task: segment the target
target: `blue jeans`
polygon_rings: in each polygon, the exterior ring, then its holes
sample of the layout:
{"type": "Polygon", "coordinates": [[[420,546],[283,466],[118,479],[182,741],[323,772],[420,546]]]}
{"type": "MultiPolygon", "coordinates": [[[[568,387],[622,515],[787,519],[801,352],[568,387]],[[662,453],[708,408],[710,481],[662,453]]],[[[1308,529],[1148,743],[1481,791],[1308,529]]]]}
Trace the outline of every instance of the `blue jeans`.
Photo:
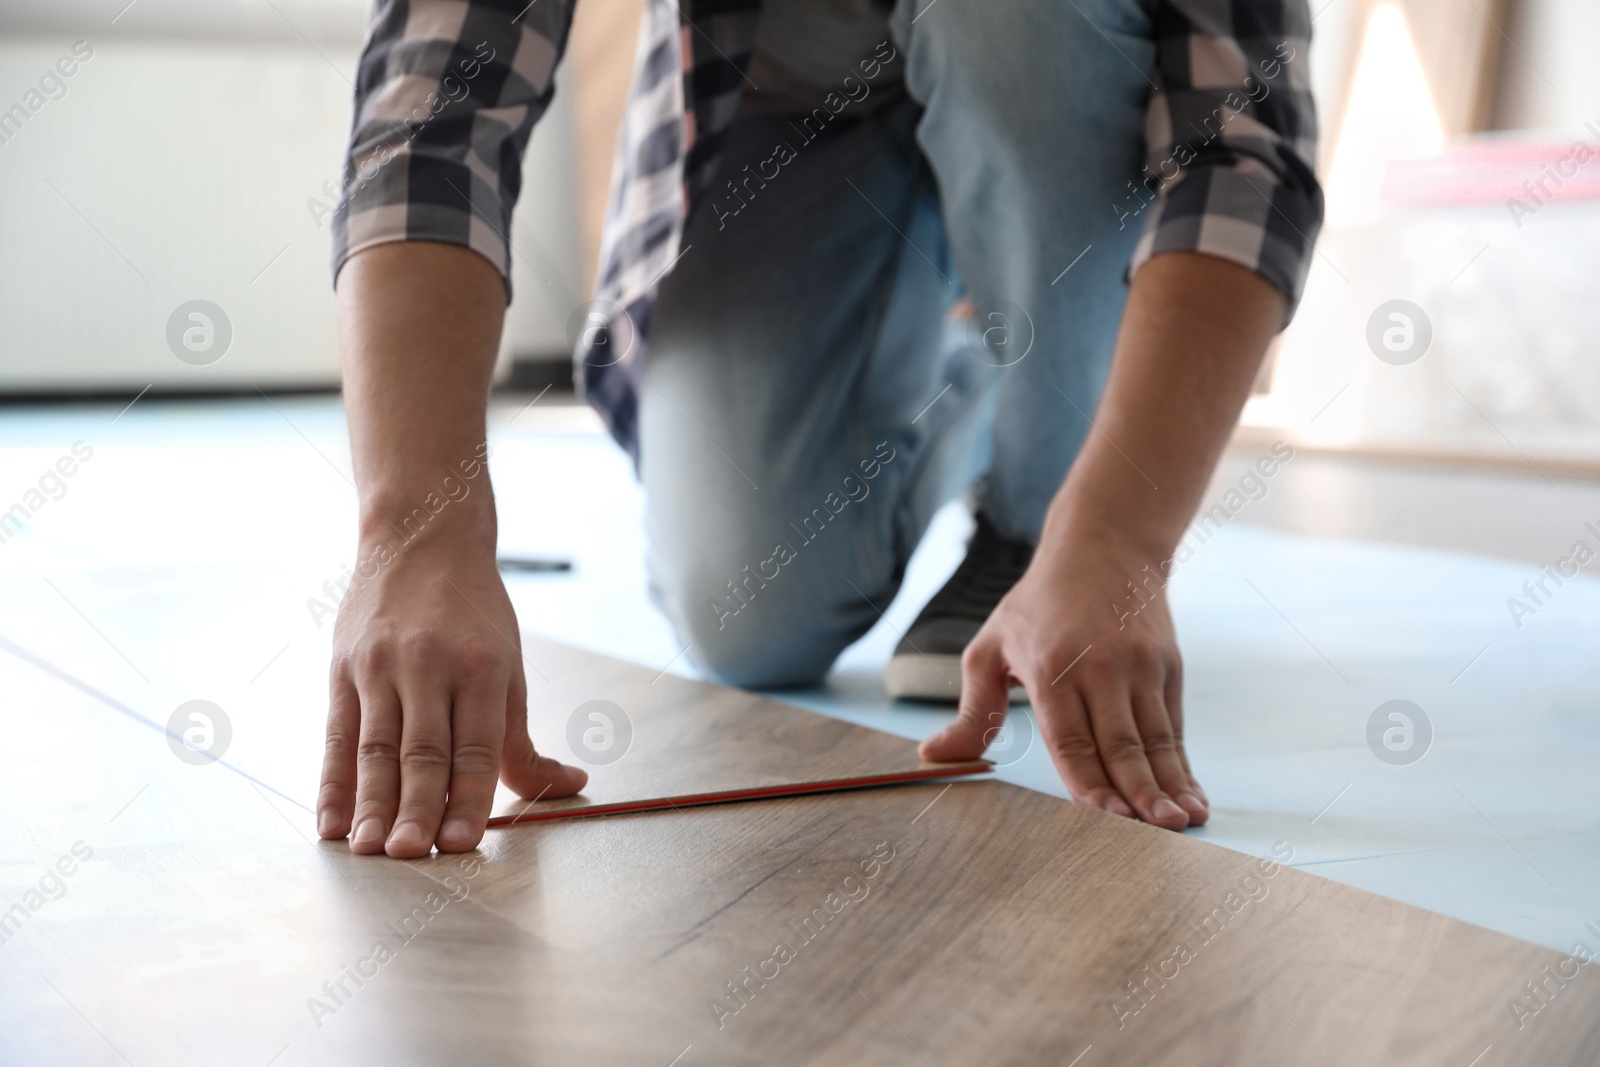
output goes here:
{"type": "Polygon", "coordinates": [[[891,24],[907,96],[853,121],[848,108],[815,140],[805,141],[791,118],[746,113],[734,125],[723,178],[759,173],[771,179],[749,184],[737,216],[702,210],[689,224],[683,257],[661,288],[640,404],[641,459],[653,595],[702,670],[731,684],[762,688],[815,683],[841,650],[871,627],[897,591],[908,559],[938,507],[976,484],[978,505],[1008,537],[1036,540],[1047,508],[1087,433],[1105,381],[1125,298],[1123,277],[1139,227],[1118,217],[1141,164],[1153,27],[1142,0],[1080,0],[1059,4],[900,1],[891,24]],[[782,141],[795,147],[773,177],[774,146],[782,141]],[[964,296],[977,320],[949,314],[964,296]]]}

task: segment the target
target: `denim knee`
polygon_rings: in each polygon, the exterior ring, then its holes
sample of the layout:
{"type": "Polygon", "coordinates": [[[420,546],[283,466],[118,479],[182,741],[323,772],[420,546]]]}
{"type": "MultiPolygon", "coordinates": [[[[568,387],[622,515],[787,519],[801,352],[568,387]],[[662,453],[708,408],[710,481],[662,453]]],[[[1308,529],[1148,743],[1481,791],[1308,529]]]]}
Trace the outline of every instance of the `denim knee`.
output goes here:
{"type": "Polygon", "coordinates": [[[765,689],[801,687],[817,684],[825,677],[840,652],[863,631],[859,618],[846,618],[812,596],[795,594],[814,591],[814,585],[803,591],[804,576],[765,569],[771,580],[761,577],[762,565],[773,563],[768,557],[730,574],[692,565],[676,575],[677,592],[660,598],[690,661],[715,681],[744,688],[765,689]]]}

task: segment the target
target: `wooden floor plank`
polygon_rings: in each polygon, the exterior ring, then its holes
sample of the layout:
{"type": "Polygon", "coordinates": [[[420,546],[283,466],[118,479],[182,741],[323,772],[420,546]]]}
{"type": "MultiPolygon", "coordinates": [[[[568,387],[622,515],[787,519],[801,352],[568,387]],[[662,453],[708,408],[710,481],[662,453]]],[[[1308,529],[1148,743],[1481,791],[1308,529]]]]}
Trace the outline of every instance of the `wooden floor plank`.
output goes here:
{"type": "MultiPolygon", "coordinates": [[[[57,684],[21,684],[27,706],[7,721],[34,758],[8,751],[0,781],[6,851],[1,866],[0,1063],[37,1064],[658,1064],[1049,1064],[1232,1067],[1242,1064],[1427,1067],[1590,1067],[1600,1060],[1600,966],[1293,870],[1291,840],[1274,857],[1253,858],[996,781],[958,781],[491,830],[478,854],[399,862],[315,840],[310,813],[221,766],[193,767],[171,757],[159,736],[57,684]]],[[[819,736],[811,715],[770,700],[685,684],[641,704],[652,673],[541,647],[561,704],[584,691],[637,708],[637,750],[610,766],[619,783],[660,756],[734,744],[760,769],[823,754],[846,764],[882,736],[834,722],[819,736]]]]}
{"type": "Polygon", "coordinates": [[[636,666],[536,637],[527,637],[525,652],[539,675],[530,684],[530,715],[565,724],[568,757],[587,769],[591,780],[580,796],[555,800],[517,798],[502,786],[493,812],[496,824],[602,812],[615,808],[703,803],[727,793],[778,793],[873,784],[875,780],[974,774],[989,769],[982,760],[933,765],[919,759],[913,742],[792,708],[750,692],[661,673],[654,676],[636,666]]]}

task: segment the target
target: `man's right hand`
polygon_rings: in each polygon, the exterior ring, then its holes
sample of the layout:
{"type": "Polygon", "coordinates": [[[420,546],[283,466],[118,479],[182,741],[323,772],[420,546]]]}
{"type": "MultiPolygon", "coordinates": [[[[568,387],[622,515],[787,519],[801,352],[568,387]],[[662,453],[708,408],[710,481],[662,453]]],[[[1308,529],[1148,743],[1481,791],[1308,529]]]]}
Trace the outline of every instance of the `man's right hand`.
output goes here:
{"type": "Polygon", "coordinates": [[[327,745],[318,804],[318,830],[325,839],[352,835],[353,851],[404,857],[472,850],[483,836],[498,778],[527,799],[570,796],[586,784],[585,772],[536,755],[527,731],[527,693],[517,621],[494,561],[497,531],[493,493],[485,468],[486,407],[505,303],[506,290],[496,267],[471,249],[423,240],[379,244],[353,255],[340,272],[337,289],[344,390],[361,511],[357,571],[338,614],[333,651],[327,745]]]}
{"type": "MultiPolygon", "coordinates": [[[[318,829],[323,838],[339,838],[352,831],[351,849],[411,858],[427,854],[436,843],[442,853],[474,849],[484,833],[498,779],[526,798],[558,798],[578,792],[588,779],[584,771],[536,754],[527,730],[527,691],[516,618],[491,552],[465,555],[449,541],[430,544],[426,533],[412,544],[387,542],[394,555],[370,581],[356,576],[341,606],[335,630],[326,752],[318,805],[318,829]]],[[[360,560],[382,559],[378,545],[363,544],[360,560]]]]}

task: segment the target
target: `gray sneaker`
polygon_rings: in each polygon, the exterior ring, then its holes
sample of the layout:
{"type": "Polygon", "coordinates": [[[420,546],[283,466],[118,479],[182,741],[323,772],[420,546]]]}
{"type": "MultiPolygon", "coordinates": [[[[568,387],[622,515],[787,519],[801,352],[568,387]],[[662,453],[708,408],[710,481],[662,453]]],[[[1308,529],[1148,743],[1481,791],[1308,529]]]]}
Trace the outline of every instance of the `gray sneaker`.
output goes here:
{"type": "Polygon", "coordinates": [[[896,649],[885,671],[885,686],[891,698],[956,704],[960,698],[962,653],[1004,595],[1017,583],[1030,562],[1034,545],[1009,539],[1000,534],[980,511],[965,559],[940,591],[928,602],[896,649]]]}

